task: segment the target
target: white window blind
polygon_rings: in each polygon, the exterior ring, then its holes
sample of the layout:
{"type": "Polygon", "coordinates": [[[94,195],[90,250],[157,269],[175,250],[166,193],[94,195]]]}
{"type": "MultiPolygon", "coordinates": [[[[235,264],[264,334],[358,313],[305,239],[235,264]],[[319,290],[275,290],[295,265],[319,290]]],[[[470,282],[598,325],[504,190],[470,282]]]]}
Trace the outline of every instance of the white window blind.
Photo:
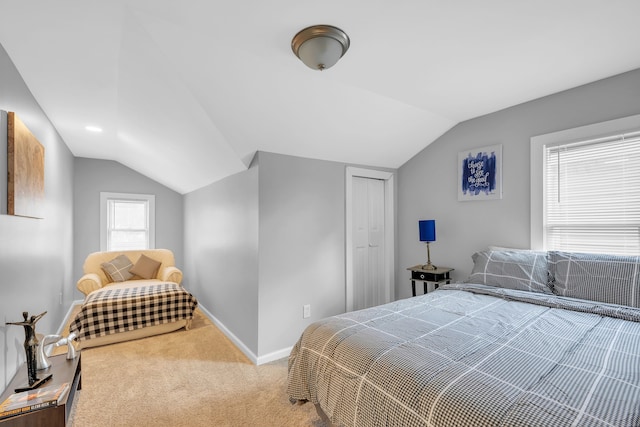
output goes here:
{"type": "Polygon", "coordinates": [[[545,211],[544,220],[544,236],[546,249],[600,253],[627,254],[640,254],[640,131],[601,139],[553,145],[545,147],[544,198],[545,211]]]}

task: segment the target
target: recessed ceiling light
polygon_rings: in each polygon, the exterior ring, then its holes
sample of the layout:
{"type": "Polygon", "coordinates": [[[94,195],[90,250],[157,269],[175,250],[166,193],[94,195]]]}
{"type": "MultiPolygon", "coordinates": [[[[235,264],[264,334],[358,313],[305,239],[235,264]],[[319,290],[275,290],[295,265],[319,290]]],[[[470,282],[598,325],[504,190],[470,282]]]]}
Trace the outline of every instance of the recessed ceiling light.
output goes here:
{"type": "Polygon", "coordinates": [[[102,128],[95,126],[90,126],[90,125],[85,127],[86,130],[92,132],[98,132],[96,133],[102,132],[102,128]]]}

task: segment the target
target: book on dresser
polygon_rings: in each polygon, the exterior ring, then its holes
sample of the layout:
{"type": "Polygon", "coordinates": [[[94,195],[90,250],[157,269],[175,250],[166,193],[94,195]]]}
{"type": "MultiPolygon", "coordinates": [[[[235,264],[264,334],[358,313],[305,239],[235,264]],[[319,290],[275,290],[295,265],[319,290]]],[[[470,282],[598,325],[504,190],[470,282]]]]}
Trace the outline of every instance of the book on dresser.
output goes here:
{"type": "Polygon", "coordinates": [[[12,394],[3,401],[0,405],[0,420],[10,417],[58,405],[61,400],[65,397],[70,387],[70,383],[67,382],[12,394]]]}

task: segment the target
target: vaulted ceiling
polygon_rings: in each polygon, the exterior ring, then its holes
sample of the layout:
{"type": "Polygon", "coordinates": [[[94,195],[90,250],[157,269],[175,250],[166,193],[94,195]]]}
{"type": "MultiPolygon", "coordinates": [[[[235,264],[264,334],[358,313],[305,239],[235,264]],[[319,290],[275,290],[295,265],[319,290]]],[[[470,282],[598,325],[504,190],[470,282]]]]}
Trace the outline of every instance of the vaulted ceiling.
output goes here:
{"type": "Polygon", "coordinates": [[[183,194],[246,169],[256,150],[350,163],[397,168],[457,123],[520,103],[640,67],[640,0],[400,0],[302,1],[298,0],[242,1],[198,0],[48,0],[16,1],[0,0],[0,41],[11,57],[22,77],[75,156],[115,160],[183,194]],[[309,69],[292,54],[291,39],[303,27],[324,23],[342,28],[351,37],[350,51],[332,68],[321,72],[309,69]],[[88,124],[104,129],[100,134],[86,131],[88,124]]]}

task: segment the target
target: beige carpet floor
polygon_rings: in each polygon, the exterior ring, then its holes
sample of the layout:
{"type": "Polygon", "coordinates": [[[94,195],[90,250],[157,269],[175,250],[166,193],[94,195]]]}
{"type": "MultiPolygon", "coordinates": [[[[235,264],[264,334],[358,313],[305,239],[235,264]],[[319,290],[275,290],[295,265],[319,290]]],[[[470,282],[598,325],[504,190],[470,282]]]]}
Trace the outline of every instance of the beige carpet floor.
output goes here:
{"type": "Polygon", "coordinates": [[[82,350],[82,389],[79,393],[71,415],[73,427],[130,426],[176,427],[185,426],[309,426],[324,427],[312,404],[291,405],[286,394],[287,358],[255,367],[201,311],[197,310],[191,329],[138,340],[82,350]]]}

